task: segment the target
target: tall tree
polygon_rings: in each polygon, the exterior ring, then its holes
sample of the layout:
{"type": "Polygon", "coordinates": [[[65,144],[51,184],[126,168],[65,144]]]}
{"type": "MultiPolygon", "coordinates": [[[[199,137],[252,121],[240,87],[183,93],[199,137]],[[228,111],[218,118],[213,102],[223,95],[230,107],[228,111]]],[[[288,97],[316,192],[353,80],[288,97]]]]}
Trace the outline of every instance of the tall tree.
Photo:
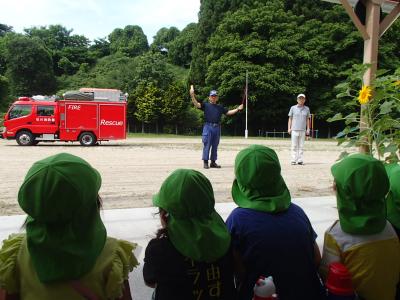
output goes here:
{"type": "Polygon", "coordinates": [[[24,30],[29,37],[36,37],[43,41],[44,44],[51,54],[54,65],[54,73],[57,75],[68,74],[70,75],[79,70],[81,64],[86,63],[92,64],[94,62],[93,58],[89,55],[89,39],[81,35],[72,35],[72,29],[68,29],[60,25],[49,25],[51,26],[32,27],[24,30]]]}
{"type": "Polygon", "coordinates": [[[89,49],[92,54],[93,52],[94,57],[97,59],[107,56],[111,54],[110,47],[110,43],[106,38],[103,38],[99,39],[95,39],[89,49]]]}
{"type": "Polygon", "coordinates": [[[131,71],[127,74],[128,86],[128,90],[132,90],[136,88],[140,83],[152,82],[156,87],[162,90],[166,88],[173,80],[173,75],[167,67],[167,62],[165,57],[158,53],[147,52],[143,55],[139,56],[135,58],[132,64],[131,71]]]}
{"type": "Polygon", "coordinates": [[[2,37],[8,33],[13,31],[13,27],[11,26],[5,25],[7,24],[1,24],[0,22],[0,37],[2,37]]]}
{"type": "Polygon", "coordinates": [[[89,67],[82,67],[77,73],[72,76],[62,76],[60,79],[60,88],[64,90],[67,89],[77,89],[83,86],[89,86],[101,88],[117,88],[129,93],[131,92],[127,90],[128,80],[131,76],[129,74],[134,71],[133,63],[133,59],[120,54],[106,56],[98,60],[95,66],[91,68],[89,67]]]}
{"type": "Polygon", "coordinates": [[[276,0],[254,8],[245,6],[233,13],[228,13],[220,24],[207,45],[210,50],[207,60],[206,87],[218,87],[221,94],[221,101],[227,104],[237,104],[241,99],[246,71],[249,71],[250,83],[250,122],[259,127],[278,123],[286,117],[288,108],[293,102],[293,95],[306,91],[310,82],[329,75],[333,70],[323,51],[328,42],[321,35],[321,22],[317,20],[303,21],[303,17],[294,15],[291,11],[285,10],[282,1],[276,0]]]}
{"type": "Polygon", "coordinates": [[[9,84],[8,79],[4,76],[0,75],[0,111],[3,106],[4,108],[6,97],[8,96],[9,92],[9,84]]]}
{"type": "Polygon", "coordinates": [[[161,101],[161,113],[165,121],[171,124],[175,125],[175,133],[178,134],[178,126],[182,119],[186,111],[189,102],[187,100],[187,93],[186,86],[179,82],[175,82],[170,84],[164,92],[161,101]]]}
{"type": "Polygon", "coordinates": [[[135,25],[129,25],[122,29],[118,28],[113,31],[109,36],[111,54],[120,53],[129,57],[134,57],[142,54],[146,52],[149,48],[147,38],[143,32],[142,27],[135,25]]]}
{"type": "Polygon", "coordinates": [[[161,102],[161,90],[157,88],[154,84],[150,82],[149,83],[141,82],[135,90],[132,98],[135,103],[136,109],[134,114],[137,119],[142,122],[142,131],[144,134],[144,124],[147,123],[147,124],[155,122],[157,123],[157,132],[158,130],[158,120],[160,116],[161,102]]]}
{"type": "Polygon", "coordinates": [[[157,31],[157,32],[153,39],[153,43],[152,43],[150,48],[154,51],[168,52],[169,50],[169,44],[176,39],[180,32],[176,27],[172,27],[168,28],[164,27],[157,31]]]}
{"type": "Polygon", "coordinates": [[[189,81],[198,85],[203,86],[205,82],[206,68],[206,58],[208,54],[207,45],[209,39],[216,29],[219,24],[223,19],[226,13],[233,12],[242,7],[248,5],[254,5],[258,6],[262,4],[256,0],[202,0],[199,13],[199,20],[193,46],[192,59],[189,77],[189,81]]]}
{"type": "Polygon", "coordinates": [[[25,36],[16,36],[6,43],[5,58],[7,65],[6,77],[10,80],[11,91],[13,95],[23,95],[46,94],[50,94],[55,92],[56,84],[53,69],[53,64],[51,56],[41,40],[37,38],[29,38],[25,36]]]}
{"type": "Polygon", "coordinates": [[[193,43],[195,32],[197,27],[197,23],[191,23],[187,25],[173,41],[169,43],[168,54],[169,59],[173,64],[184,67],[188,68],[192,59],[192,53],[193,43]]]}

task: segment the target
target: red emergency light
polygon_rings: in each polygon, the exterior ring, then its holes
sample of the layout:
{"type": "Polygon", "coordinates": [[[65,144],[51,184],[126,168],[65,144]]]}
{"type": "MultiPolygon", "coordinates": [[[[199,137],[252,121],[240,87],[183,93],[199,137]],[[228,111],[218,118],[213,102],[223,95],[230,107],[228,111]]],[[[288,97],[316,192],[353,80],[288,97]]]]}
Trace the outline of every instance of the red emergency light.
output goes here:
{"type": "Polygon", "coordinates": [[[21,101],[31,101],[31,98],[29,97],[23,96],[25,97],[19,97],[18,100],[21,101]]]}

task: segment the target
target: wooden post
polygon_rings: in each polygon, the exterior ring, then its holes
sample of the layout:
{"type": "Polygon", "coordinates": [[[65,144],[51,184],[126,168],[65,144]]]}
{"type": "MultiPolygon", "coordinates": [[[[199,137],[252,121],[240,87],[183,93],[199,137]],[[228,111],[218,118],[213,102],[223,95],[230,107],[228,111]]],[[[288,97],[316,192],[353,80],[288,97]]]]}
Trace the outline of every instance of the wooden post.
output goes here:
{"type": "MultiPolygon", "coordinates": [[[[363,64],[369,64],[370,66],[366,71],[363,78],[363,85],[370,86],[375,78],[376,74],[378,57],[379,32],[380,16],[380,1],[374,0],[365,0],[366,12],[366,21],[365,28],[369,38],[364,40],[364,53],[363,64]]],[[[361,131],[369,127],[368,121],[365,115],[366,109],[365,105],[361,105],[360,122],[360,131],[361,131]]],[[[368,144],[366,145],[361,145],[359,151],[363,153],[369,153],[370,149],[368,144]]]]}

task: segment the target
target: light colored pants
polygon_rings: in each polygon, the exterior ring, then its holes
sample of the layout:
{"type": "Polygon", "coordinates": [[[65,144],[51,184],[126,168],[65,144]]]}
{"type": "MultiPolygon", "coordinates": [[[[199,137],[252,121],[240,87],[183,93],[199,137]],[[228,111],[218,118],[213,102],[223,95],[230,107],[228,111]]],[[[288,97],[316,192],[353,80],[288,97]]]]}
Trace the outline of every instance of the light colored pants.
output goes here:
{"type": "Polygon", "coordinates": [[[296,130],[291,132],[291,157],[292,155],[291,161],[294,162],[298,163],[299,162],[303,162],[303,152],[305,137],[305,131],[298,131],[296,130]]]}

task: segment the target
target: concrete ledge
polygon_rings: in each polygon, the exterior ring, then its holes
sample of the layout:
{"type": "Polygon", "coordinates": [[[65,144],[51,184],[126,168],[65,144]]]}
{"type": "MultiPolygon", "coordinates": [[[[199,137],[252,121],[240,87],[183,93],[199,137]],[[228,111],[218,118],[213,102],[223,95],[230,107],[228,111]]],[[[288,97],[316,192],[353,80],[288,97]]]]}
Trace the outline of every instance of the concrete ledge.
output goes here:
{"type": "MultiPolygon", "coordinates": [[[[155,233],[160,226],[160,222],[157,215],[158,209],[153,207],[145,208],[117,209],[102,211],[102,218],[107,230],[109,236],[127,240],[138,244],[138,249],[134,252],[141,265],[133,271],[130,277],[130,283],[133,297],[136,299],[150,299],[152,290],[144,285],[142,274],[144,251],[149,240],[155,236],[155,233]]],[[[291,201],[301,206],[308,216],[314,229],[318,235],[317,242],[322,249],[324,231],[338,218],[336,207],[336,199],[332,196],[326,197],[296,198],[291,201]]],[[[18,215],[14,216],[0,216],[0,240],[2,241],[12,233],[22,232],[21,227],[25,219],[25,215],[18,215]]],[[[230,203],[216,203],[216,209],[221,216],[225,220],[231,211],[237,206],[232,202],[230,203]]]]}

